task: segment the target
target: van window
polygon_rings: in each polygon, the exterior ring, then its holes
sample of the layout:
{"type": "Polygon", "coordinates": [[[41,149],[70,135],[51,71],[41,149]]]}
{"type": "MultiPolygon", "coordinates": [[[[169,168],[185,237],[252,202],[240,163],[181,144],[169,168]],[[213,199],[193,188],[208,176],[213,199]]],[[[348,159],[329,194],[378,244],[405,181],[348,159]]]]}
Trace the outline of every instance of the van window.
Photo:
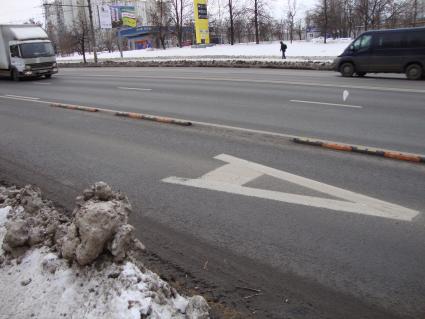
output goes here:
{"type": "Polygon", "coordinates": [[[366,50],[370,48],[371,44],[372,36],[370,35],[366,35],[362,36],[361,44],[360,46],[360,50],[366,50]]]}
{"type": "Polygon", "coordinates": [[[425,48],[425,33],[423,32],[408,32],[406,35],[406,47],[411,48],[425,48]]]}
{"type": "Polygon", "coordinates": [[[394,33],[390,32],[392,33],[385,33],[377,35],[377,46],[376,44],[377,49],[387,49],[400,48],[401,46],[401,33],[394,33]]]}
{"type": "Polygon", "coordinates": [[[372,36],[370,35],[364,35],[359,38],[353,43],[353,47],[354,51],[364,51],[369,49],[371,45],[372,36]]]}
{"type": "Polygon", "coordinates": [[[18,45],[14,45],[10,46],[10,51],[11,57],[20,57],[18,45]]]}

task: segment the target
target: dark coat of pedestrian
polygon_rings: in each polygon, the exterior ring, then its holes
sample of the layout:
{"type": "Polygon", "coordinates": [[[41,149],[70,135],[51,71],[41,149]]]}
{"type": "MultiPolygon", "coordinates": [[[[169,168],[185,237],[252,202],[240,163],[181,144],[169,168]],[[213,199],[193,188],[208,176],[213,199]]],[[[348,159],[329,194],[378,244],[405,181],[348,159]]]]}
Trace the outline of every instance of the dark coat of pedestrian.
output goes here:
{"type": "Polygon", "coordinates": [[[282,52],[282,59],[286,59],[286,55],[285,54],[287,47],[288,46],[284,43],[282,42],[284,41],[280,41],[280,45],[281,45],[280,51],[282,52]]]}

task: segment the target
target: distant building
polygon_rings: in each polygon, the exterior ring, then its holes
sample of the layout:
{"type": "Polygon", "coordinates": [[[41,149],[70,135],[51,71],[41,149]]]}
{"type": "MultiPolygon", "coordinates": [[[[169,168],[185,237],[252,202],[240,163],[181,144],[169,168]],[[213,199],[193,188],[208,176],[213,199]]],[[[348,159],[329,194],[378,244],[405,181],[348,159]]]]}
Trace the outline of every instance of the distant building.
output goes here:
{"type": "Polygon", "coordinates": [[[310,41],[321,36],[321,31],[319,28],[312,26],[308,27],[307,27],[305,31],[305,37],[306,41],[310,41]]]}
{"type": "MultiPolygon", "coordinates": [[[[79,19],[84,19],[89,20],[88,4],[87,0],[54,0],[52,1],[46,1],[45,6],[45,13],[46,25],[52,25],[58,30],[64,30],[71,31],[76,25],[79,19]]],[[[106,4],[110,5],[131,6],[135,7],[135,11],[139,25],[150,25],[149,12],[154,7],[155,0],[121,0],[123,1],[115,0],[92,0],[91,3],[92,8],[94,25],[96,29],[99,29],[99,13],[98,15],[99,6],[106,4]]]]}
{"type": "MultiPolygon", "coordinates": [[[[62,40],[67,33],[71,32],[75,29],[80,27],[81,21],[90,27],[90,20],[87,0],[45,0],[44,9],[45,7],[45,27],[53,41],[59,47],[62,40]]],[[[155,0],[91,0],[92,11],[93,15],[93,22],[97,39],[100,41],[105,34],[111,33],[111,30],[100,29],[99,7],[102,5],[119,6],[134,6],[137,19],[137,26],[146,26],[151,25],[150,13],[155,6],[155,0]]],[[[134,48],[140,47],[133,41],[131,47],[134,48]]]]}

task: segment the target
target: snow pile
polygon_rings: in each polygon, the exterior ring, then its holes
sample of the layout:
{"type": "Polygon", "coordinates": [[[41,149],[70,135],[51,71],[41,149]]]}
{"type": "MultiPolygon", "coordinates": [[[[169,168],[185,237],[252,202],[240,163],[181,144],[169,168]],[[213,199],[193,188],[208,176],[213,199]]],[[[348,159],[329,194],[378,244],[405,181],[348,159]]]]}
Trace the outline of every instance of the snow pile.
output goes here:
{"type": "Polygon", "coordinates": [[[197,296],[186,298],[181,296],[157,275],[142,266],[136,266],[137,262],[133,256],[136,252],[144,249],[142,243],[134,238],[132,225],[127,224],[128,215],[131,211],[131,206],[124,194],[113,192],[107,184],[100,182],[85,190],[82,196],[77,197],[77,206],[70,218],[58,212],[51,203],[42,199],[40,190],[31,186],[20,189],[0,187],[0,313],[2,318],[94,318],[127,318],[208,318],[209,307],[204,298],[197,296]]]}
{"type": "Polygon", "coordinates": [[[92,263],[105,250],[111,253],[115,262],[120,262],[124,260],[129,251],[136,249],[144,249],[143,244],[133,237],[134,228],[128,224],[128,215],[131,211],[131,206],[126,197],[120,193],[113,193],[110,187],[102,182],[98,182],[90,189],[86,189],[81,196],[77,197],[77,208],[73,211],[74,218],[71,223],[64,224],[59,226],[55,236],[56,248],[65,259],[74,260],[80,265],[86,265],[92,263]]]}
{"type": "MultiPolygon", "coordinates": [[[[201,48],[184,47],[182,48],[169,48],[165,50],[158,49],[126,51],[122,53],[125,60],[179,59],[183,58],[188,59],[249,59],[253,60],[271,59],[276,60],[281,59],[280,44],[277,40],[276,42],[268,42],[259,44],[251,43],[236,44],[232,46],[227,44],[201,48]]],[[[328,39],[328,43],[324,44],[322,39],[310,42],[302,41],[294,41],[293,43],[285,42],[288,47],[286,54],[289,60],[295,59],[299,60],[312,59],[318,60],[323,58],[329,60],[342,53],[352,39],[338,39],[336,40],[328,39]]],[[[99,52],[98,56],[100,60],[109,60],[120,59],[120,52],[99,52]]],[[[61,57],[57,58],[59,62],[69,62],[82,61],[82,55],[75,54],[71,56],[61,57]]],[[[93,59],[93,54],[87,54],[87,59],[93,59]]]]}

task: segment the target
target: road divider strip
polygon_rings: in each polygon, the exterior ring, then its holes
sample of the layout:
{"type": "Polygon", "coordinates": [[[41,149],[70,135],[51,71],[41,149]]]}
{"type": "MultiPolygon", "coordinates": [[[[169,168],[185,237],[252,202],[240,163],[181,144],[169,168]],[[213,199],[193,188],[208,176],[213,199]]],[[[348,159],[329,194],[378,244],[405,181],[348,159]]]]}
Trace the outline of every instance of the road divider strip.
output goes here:
{"type": "Polygon", "coordinates": [[[36,103],[45,104],[55,107],[94,113],[104,113],[119,117],[126,117],[134,119],[152,121],[161,123],[172,124],[183,126],[190,126],[194,125],[198,127],[203,127],[211,129],[217,129],[232,132],[236,132],[245,133],[249,136],[257,135],[258,136],[269,137],[288,140],[298,144],[310,145],[334,150],[358,153],[393,159],[403,161],[418,163],[425,163],[425,155],[407,153],[390,150],[378,149],[370,147],[358,145],[350,145],[337,142],[315,139],[268,131],[259,130],[227,125],[180,119],[158,116],[132,112],[124,112],[108,109],[83,106],[70,104],[58,103],[30,99],[12,96],[0,96],[0,98],[25,101],[36,103]]]}
{"type": "Polygon", "coordinates": [[[97,108],[81,106],[77,105],[66,104],[56,103],[51,103],[50,106],[52,107],[65,108],[63,109],[78,110],[88,112],[98,112],[99,110],[97,108]]]}
{"type": "Polygon", "coordinates": [[[296,143],[326,148],[341,151],[353,152],[358,153],[376,156],[389,158],[397,160],[419,163],[425,163],[425,156],[415,154],[399,152],[378,149],[361,146],[347,145],[349,144],[331,143],[326,141],[295,137],[291,140],[296,143]]]}
{"type": "Polygon", "coordinates": [[[50,106],[72,110],[77,110],[87,112],[96,112],[109,114],[120,117],[125,117],[133,119],[153,121],[162,123],[179,125],[184,126],[189,126],[193,124],[189,121],[166,117],[150,115],[146,114],[131,112],[124,112],[113,110],[101,108],[97,108],[77,105],[58,103],[50,103],[50,106]]]}

